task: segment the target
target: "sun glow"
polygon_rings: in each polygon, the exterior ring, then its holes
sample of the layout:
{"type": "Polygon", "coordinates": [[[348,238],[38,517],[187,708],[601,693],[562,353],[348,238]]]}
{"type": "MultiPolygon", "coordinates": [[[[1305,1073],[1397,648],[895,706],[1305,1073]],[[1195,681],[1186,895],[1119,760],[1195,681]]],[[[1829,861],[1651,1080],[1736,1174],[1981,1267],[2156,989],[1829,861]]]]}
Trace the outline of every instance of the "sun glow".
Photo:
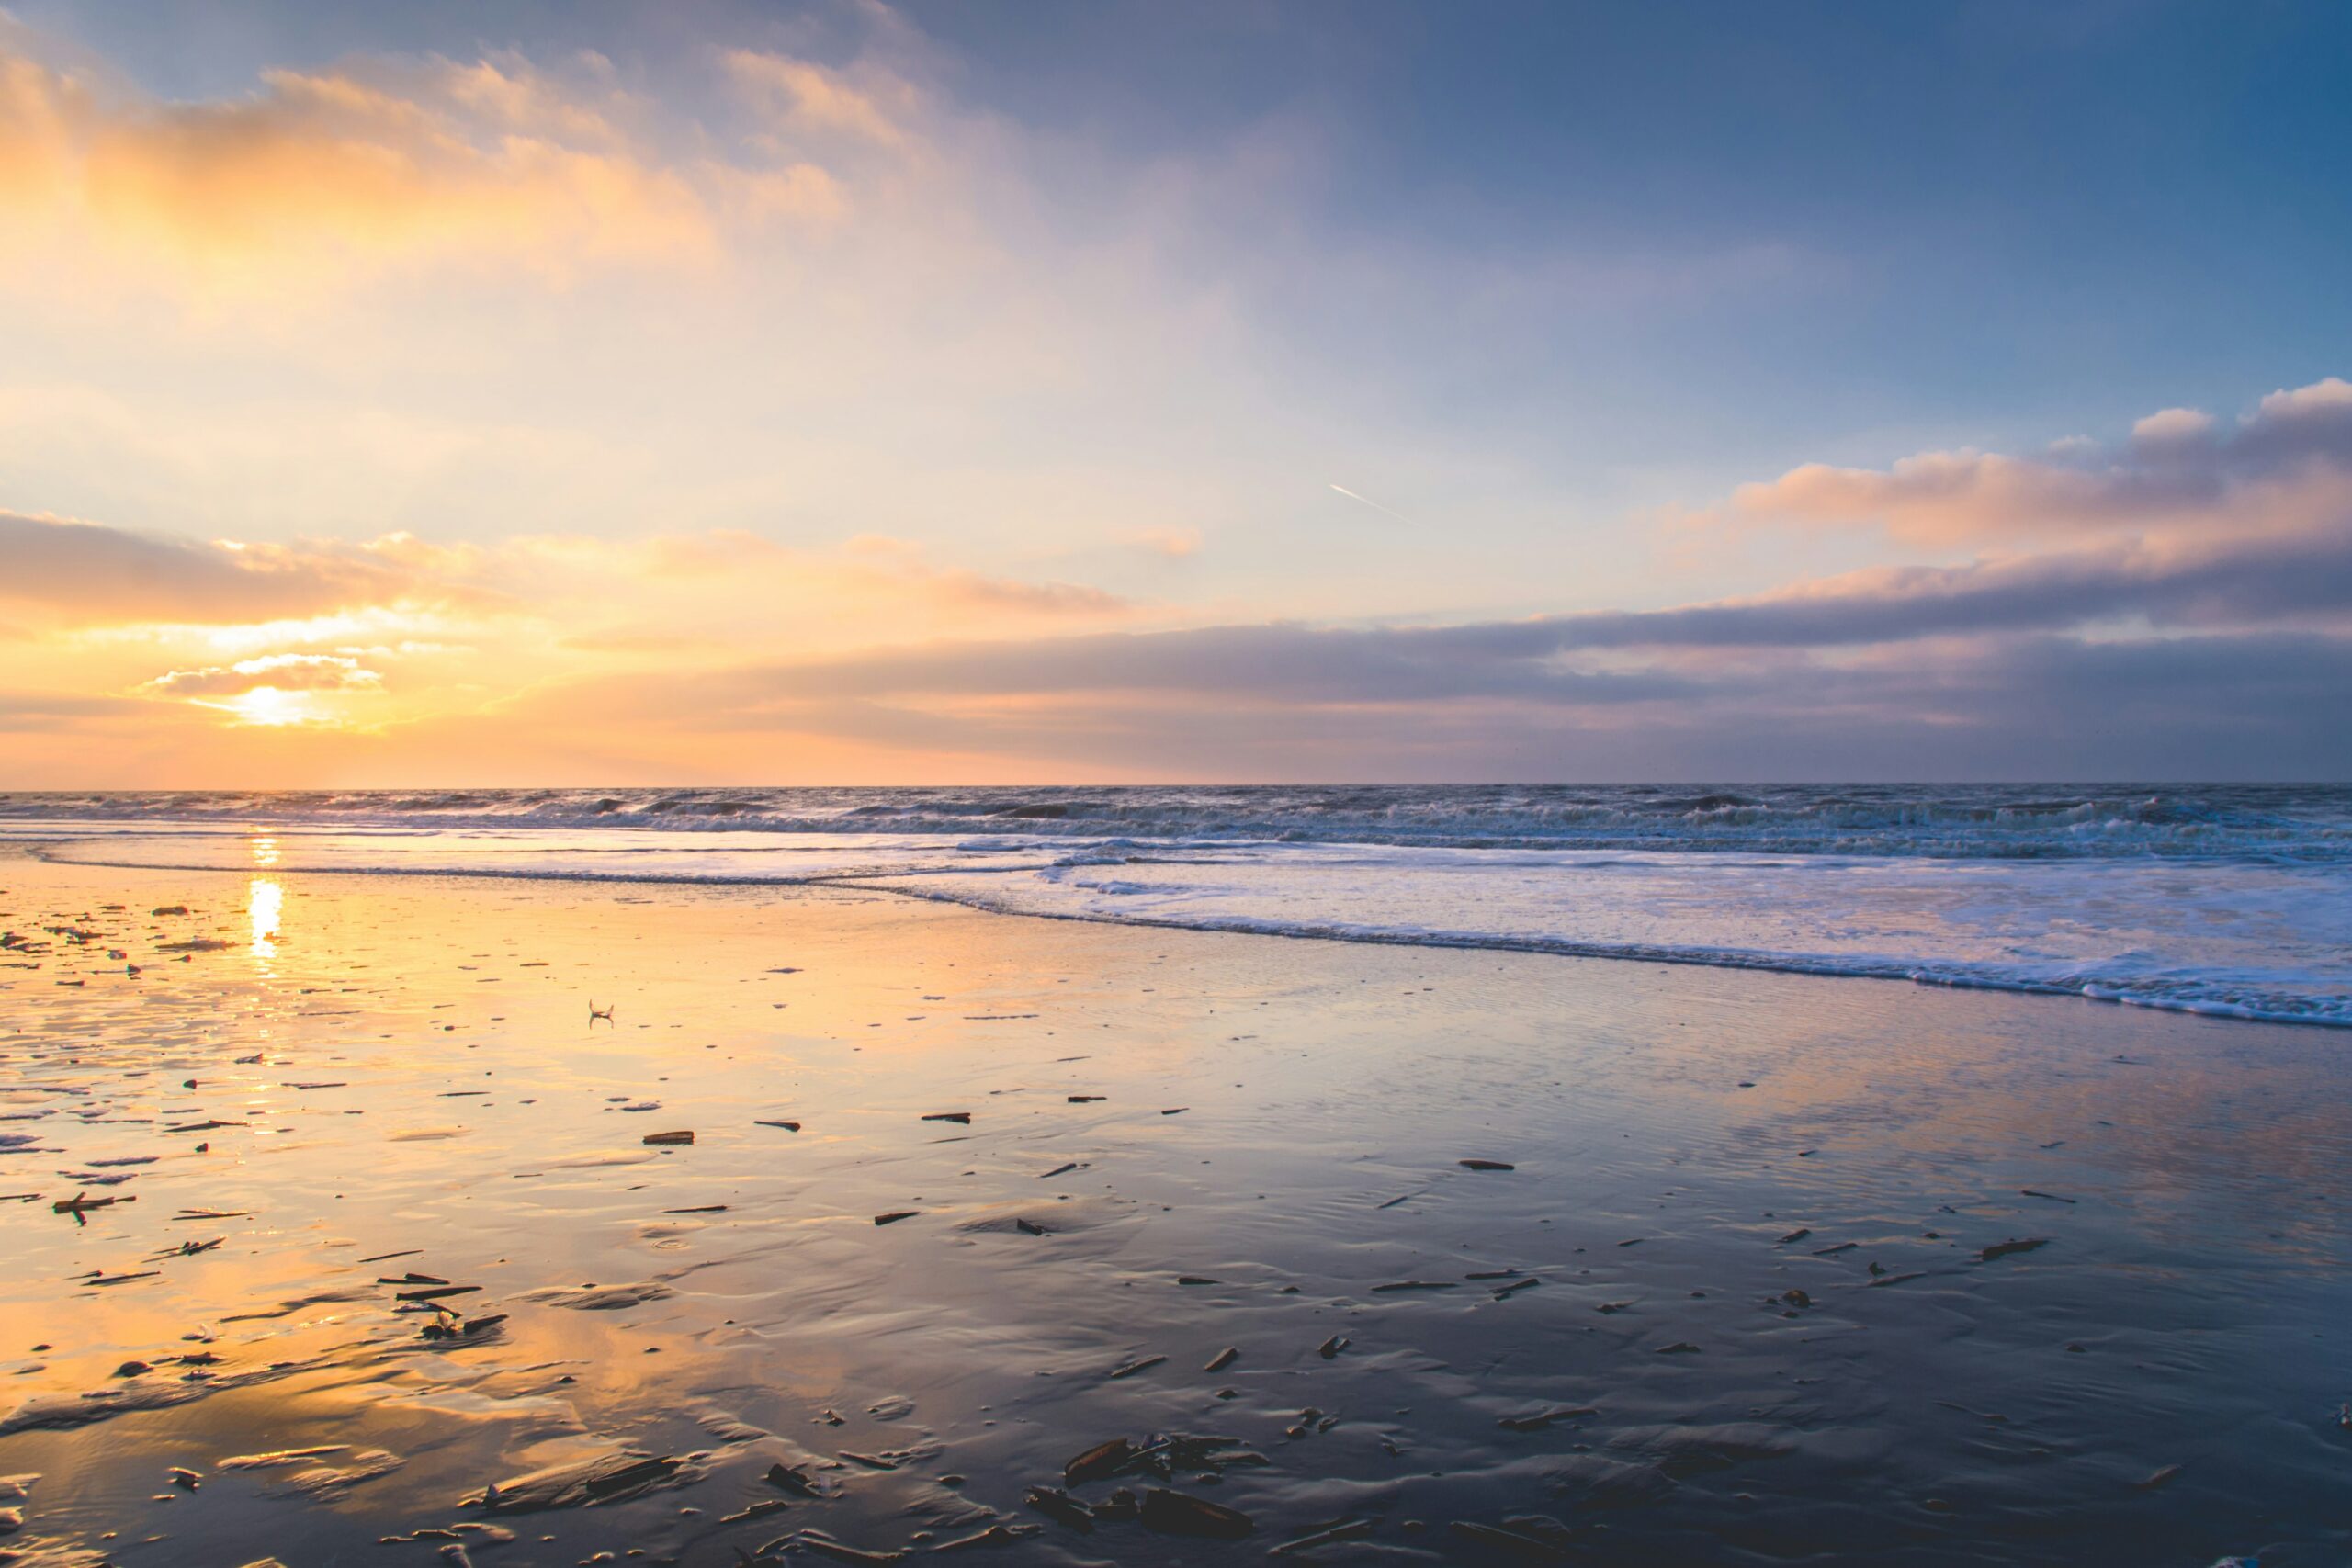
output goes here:
{"type": "Polygon", "coordinates": [[[316,707],[311,694],[286,691],[265,684],[224,700],[202,702],[198,704],[232,714],[239,724],[273,727],[311,724],[332,724],[337,721],[316,707]]]}

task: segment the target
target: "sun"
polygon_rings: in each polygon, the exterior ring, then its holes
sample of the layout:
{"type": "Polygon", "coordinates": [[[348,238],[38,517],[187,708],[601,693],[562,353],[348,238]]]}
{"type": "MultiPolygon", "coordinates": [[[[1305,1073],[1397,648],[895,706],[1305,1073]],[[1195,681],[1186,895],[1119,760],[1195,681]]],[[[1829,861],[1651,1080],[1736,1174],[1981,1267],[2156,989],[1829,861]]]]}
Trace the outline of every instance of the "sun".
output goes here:
{"type": "Polygon", "coordinates": [[[287,691],[265,684],[224,700],[203,704],[232,714],[239,724],[272,727],[333,723],[333,719],[318,711],[311,702],[310,694],[287,691]]]}

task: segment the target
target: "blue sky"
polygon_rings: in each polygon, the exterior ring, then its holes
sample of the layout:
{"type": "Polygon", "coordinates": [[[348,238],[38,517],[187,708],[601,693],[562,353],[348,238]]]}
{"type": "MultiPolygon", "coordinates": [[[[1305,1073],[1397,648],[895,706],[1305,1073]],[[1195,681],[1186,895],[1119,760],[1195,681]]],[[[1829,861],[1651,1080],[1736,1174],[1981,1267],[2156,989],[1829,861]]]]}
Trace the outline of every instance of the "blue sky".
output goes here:
{"type": "MultiPolygon", "coordinates": [[[[2283,682],[2267,739],[2245,739],[2248,656],[2212,638],[2255,630],[2335,639],[2343,604],[2219,619],[2166,575],[2223,539],[2278,552],[2343,542],[2352,446],[2321,435],[2352,336],[2339,150],[2352,143],[2352,12],[2325,5],[1635,6],[824,4],[810,5],[13,6],[0,46],[19,72],[0,166],[26,168],[0,336],[0,513],[171,547],[241,540],[375,596],[313,593],[275,642],[201,616],[129,622],[21,590],[0,617],[62,672],[0,708],[104,768],[255,767],[356,779],[426,772],[451,728],[548,709],[548,739],[483,763],[503,777],[742,768],[846,776],[1501,776],[1891,774],[1980,757],[1997,773],[2077,771],[2096,759],[2025,698],[2018,629],[1952,631],[1970,644],[1825,646],[1782,674],[1782,721],[1747,744],[1693,746],[1730,689],[1688,649],[1647,656],[1652,698],[1589,713],[1547,692],[1532,741],[1519,684],[1419,695],[1189,689],[1170,708],[1245,705],[1329,742],[1215,746],[1171,716],[1149,741],[1101,717],[1122,694],[899,692],[854,723],[796,673],[793,703],[728,713],[726,736],[618,753],[555,739],[612,682],[676,683],[664,713],[758,670],[978,643],[1480,626],[1828,592],[1855,572],[2081,573],[2083,550],[2128,551],[2172,607],[2041,612],[2030,632],[2082,646],[2157,641],[2236,671],[2226,745],[2183,716],[2126,769],[2341,771],[2347,748],[2311,745],[2283,682]],[[1988,682],[1928,734],[1890,688],[1830,696],[1907,660],[1988,682]],[[197,714],[156,681],[210,671],[224,649],[269,664],[277,697],[197,714]],[[729,547],[737,565],[639,615],[618,592],[648,558],[703,560],[729,547]],[[758,573],[822,608],[867,593],[846,625],[812,611],[786,636],[728,596],[758,573]],[[2195,459],[2133,423],[2184,407],[2214,416],[2195,459]],[[1934,516],[1904,466],[1943,454],[1967,492],[1934,516]],[[338,642],[360,613],[441,627],[433,637],[338,642]],[[483,682],[466,664],[526,646],[528,679],[483,682]],[[1452,738],[1432,751],[1399,739],[1435,704],[1452,738]],[[1815,464],[1882,482],[1795,483],[1815,464]],[[2295,465],[2261,457],[2292,426],[2295,465]]],[[[1634,655],[1578,647],[1553,673],[1629,674],[1634,655]]]]}

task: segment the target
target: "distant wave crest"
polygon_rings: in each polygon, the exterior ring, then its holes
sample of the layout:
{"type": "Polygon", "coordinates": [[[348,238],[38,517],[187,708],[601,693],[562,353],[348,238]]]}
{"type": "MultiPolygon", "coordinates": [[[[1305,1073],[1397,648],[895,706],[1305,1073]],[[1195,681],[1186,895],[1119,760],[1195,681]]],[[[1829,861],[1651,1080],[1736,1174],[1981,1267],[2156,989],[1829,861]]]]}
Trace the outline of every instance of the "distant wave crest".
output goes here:
{"type": "Polygon", "coordinates": [[[1043,838],[1526,849],[1653,848],[1688,851],[1991,858],[2263,857],[2352,861],[2352,791],[2340,786],[1618,786],[1142,787],[1077,792],[1043,789],[696,789],[83,794],[0,795],[0,818],[21,820],[263,821],[363,829],[373,826],[633,828],[669,831],[936,834],[974,830],[1043,838]]]}

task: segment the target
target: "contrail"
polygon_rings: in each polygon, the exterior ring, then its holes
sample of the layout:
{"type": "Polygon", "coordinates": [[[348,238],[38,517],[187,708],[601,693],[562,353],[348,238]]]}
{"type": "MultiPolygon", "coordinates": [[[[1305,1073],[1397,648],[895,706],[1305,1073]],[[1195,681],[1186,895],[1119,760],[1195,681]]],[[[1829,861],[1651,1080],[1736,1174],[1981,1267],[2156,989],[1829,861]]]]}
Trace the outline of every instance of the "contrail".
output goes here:
{"type": "Polygon", "coordinates": [[[1414,520],[1335,482],[1329,485],[1331,490],[1383,513],[1399,521],[1418,526],[1414,520]]]}

